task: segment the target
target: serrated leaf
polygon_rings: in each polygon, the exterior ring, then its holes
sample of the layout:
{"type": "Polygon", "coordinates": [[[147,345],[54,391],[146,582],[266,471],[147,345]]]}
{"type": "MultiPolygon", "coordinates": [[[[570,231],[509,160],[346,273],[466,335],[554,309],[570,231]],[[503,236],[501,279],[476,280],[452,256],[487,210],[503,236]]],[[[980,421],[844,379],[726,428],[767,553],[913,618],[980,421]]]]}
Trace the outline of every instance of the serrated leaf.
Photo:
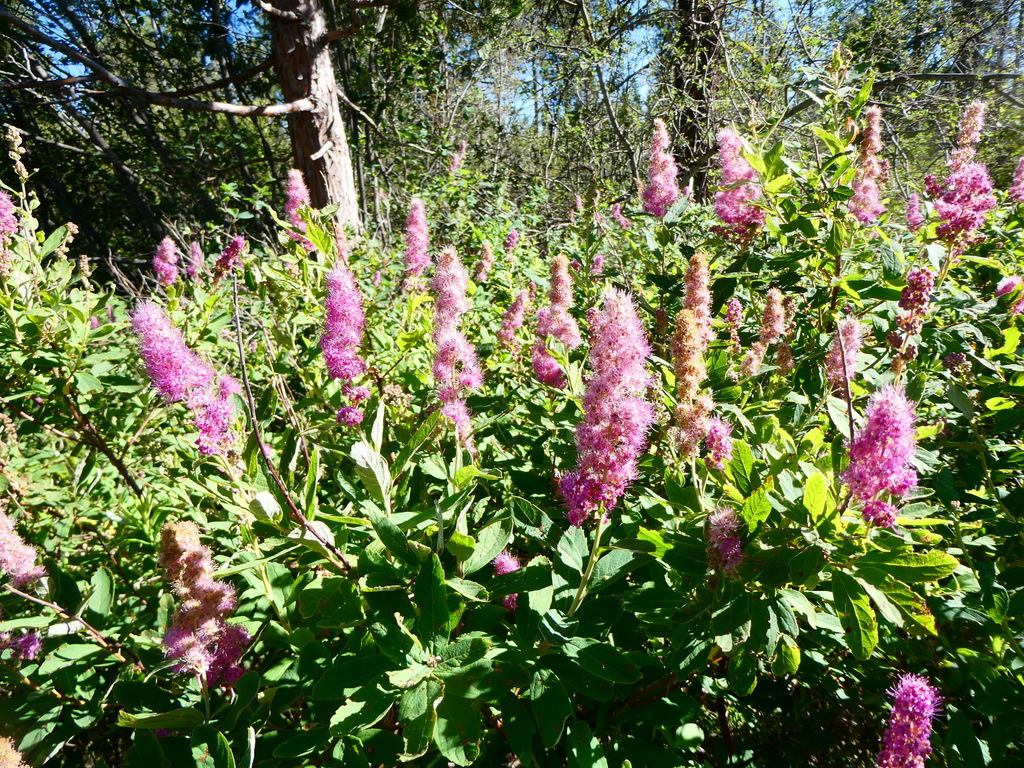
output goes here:
{"type": "Polygon", "coordinates": [[[468,576],[491,562],[508,544],[511,539],[514,524],[511,517],[502,517],[475,534],[476,544],[474,551],[464,564],[462,574],[468,576]]]}
{"type": "Polygon", "coordinates": [[[953,555],[936,550],[927,553],[907,552],[871,552],[859,558],[856,562],[858,568],[869,568],[883,572],[902,582],[913,583],[937,581],[954,573],[959,566],[959,562],[953,555]]]}
{"type": "Polygon", "coordinates": [[[93,590],[88,603],[88,607],[91,611],[104,616],[108,614],[114,597],[114,586],[113,579],[109,571],[104,567],[99,567],[92,577],[91,582],[93,590]]]}
{"type": "Polygon", "coordinates": [[[449,615],[443,567],[437,554],[432,554],[428,560],[423,563],[413,591],[413,598],[419,610],[417,629],[420,640],[429,651],[436,653],[447,644],[449,615]]]}
{"type": "Polygon", "coordinates": [[[832,586],[836,609],[839,614],[847,645],[858,659],[865,660],[869,658],[878,642],[878,623],[870,599],[858,580],[840,571],[832,571],[832,586]]]}
{"type": "Polygon", "coordinates": [[[811,516],[813,521],[819,520],[825,512],[829,499],[827,480],[822,472],[815,472],[804,483],[803,504],[811,516]]]}
{"type": "Polygon", "coordinates": [[[386,461],[383,456],[365,442],[359,442],[354,445],[351,452],[355,465],[356,472],[366,489],[375,500],[387,506],[389,502],[391,485],[391,475],[386,461]]]}

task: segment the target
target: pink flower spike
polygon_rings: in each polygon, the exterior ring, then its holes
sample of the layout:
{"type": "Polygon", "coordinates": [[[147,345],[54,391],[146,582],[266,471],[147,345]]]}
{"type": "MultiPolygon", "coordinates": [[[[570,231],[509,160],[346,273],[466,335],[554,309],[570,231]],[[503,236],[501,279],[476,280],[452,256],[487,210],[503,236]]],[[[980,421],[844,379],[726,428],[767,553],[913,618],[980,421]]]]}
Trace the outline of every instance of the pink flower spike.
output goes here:
{"type": "Polygon", "coordinates": [[[860,351],[863,341],[861,323],[854,317],[848,317],[839,321],[836,332],[825,360],[826,379],[832,387],[839,391],[841,396],[845,398],[845,393],[848,383],[852,382],[856,374],[856,368],[860,351]]]}
{"type": "Polygon", "coordinates": [[[403,286],[404,291],[412,290],[418,283],[420,277],[430,264],[430,258],[428,254],[428,247],[429,243],[424,202],[419,198],[412,199],[406,225],[405,278],[403,286]]]}
{"type": "Polygon", "coordinates": [[[883,746],[876,763],[877,768],[922,768],[932,751],[930,740],[932,722],[938,711],[941,700],[935,687],[923,676],[909,674],[901,676],[896,687],[886,692],[894,699],[893,708],[888,727],[883,738],[883,746]]]}
{"type": "Polygon", "coordinates": [[[729,507],[718,507],[708,518],[708,561],[715,570],[727,574],[731,573],[745,560],[739,531],[742,525],[736,514],[735,510],[729,507]]]}
{"type": "MultiPolygon", "coordinates": [[[[517,571],[521,568],[521,565],[516,557],[511,554],[506,550],[499,553],[492,562],[494,574],[498,576],[517,571]]],[[[512,612],[516,611],[518,594],[512,594],[504,597],[503,604],[506,609],[512,612]]]]}
{"type": "Polygon", "coordinates": [[[285,194],[286,192],[285,215],[290,224],[302,233],[306,232],[307,226],[301,215],[301,207],[310,207],[310,194],[306,185],[302,172],[296,169],[291,169],[288,173],[285,194]]]}
{"type": "Polygon", "coordinates": [[[765,213],[756,203],[763,195],[757,183],[757,173],[742,156],[742,141],[734,129],[727,128],[718,133],[719,153],[722,170],[722,181],[725,188],[715,195],[715,212],[726,226],[718,230],[728,239],[740,242],[748,241],[765,222],[765,213]]]}
{"type": "Polygon", "coordinates": [[[623,214],[622,210],[621,203],[615,203],[612,208],[611,215],[619,224],[623,230],[629,230],[632,226],[632,222],[623,214]]]}
{"type": "Polygon", "coordinates": [[[189,261],[186,267],[186,275],[193,280],[197,280],[203,270],[204,262],[204,256],[201,245],[198,241],[191,241],[190,248],[189,261]]]}
{"type": "Polygon", "coordinates": [[[1020,276],[1014,275],[1013,276],[1009,276],[1001,280],[997,286],[996,293],[997,297],[1006,295],[1012,293],[1020,287],[1024,281],[1020,276]]]}
{"type": "Polygon", "coordinates": [[[0,572],[7,574],[13,587],[19,587],[37,580],[46,574],[45,568],[36,564],[38,553],[34,547],[26,543],[16,531],[14,521],[0,505],[0,572]]]}
{"type": "Polygon", "coordinates": [[[644,211],[661,219],[673,204],[679,199],[680,193],[677,181],[678,171],[674,157],[669,151],[670,141],[666,125],[663,120],[658,118],[654,120],[654,128],[650,150],[650,161],[647,186],[643,193],[644,211]]]}
{"type": "Polygon", "coordinates": [[[176,245],[170,237],[165,237],[159,244],[152,260],[153,269],[158,283],[166,287],[174,285],[178,279],[178,269],[177,265],[179,256],[176,245]]]}
{"type": "Polygon", "coordinates": [[[1008,190],[1008,196],[1010,200],[1019,203],[1024,203],[1024,157],[1021,157],[1016,167],[1011,186],[1008,190]]]}
{"type": "Polygon", "coordinates": [[[916,232],[925,222],[925,218],[922,212],[918,193],[914,193],[910,195],[906,212],[906,222],[909,230],[916,232]]]}
{"type": "Polygon", "coordinates": [[[591,313],[590,376],[582,399],[584,416],[576,431],[577,464],[575,469],[560,479],[560,492],[567,506],[567,514],[570,524],[580,526],[600,508],[605,514],[610,512],[638,473],[637,464],[646,444],[647,434],[654,420],[654,408],[643,398],[652,382],[646,363],[650,348],[632,298],[620,289],[608,288],[604,295],[602,308],[591,313]]]}
{"type": "Polygon", "coordinates": [[[727,463],[731,461],[733,448],[732,431],[732,423],[717,417],[708,420],[708,429],[705,440],[706,447],[708,454],[705,458],[705,462],[708,467],[720,470],[724,470],[727,463]]]}

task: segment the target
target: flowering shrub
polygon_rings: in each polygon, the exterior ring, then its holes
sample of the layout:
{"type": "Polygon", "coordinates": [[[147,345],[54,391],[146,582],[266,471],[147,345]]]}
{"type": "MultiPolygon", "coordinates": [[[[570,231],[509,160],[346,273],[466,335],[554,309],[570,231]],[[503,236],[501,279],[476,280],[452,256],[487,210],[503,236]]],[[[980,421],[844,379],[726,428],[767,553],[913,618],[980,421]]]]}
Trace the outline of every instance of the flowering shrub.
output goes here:
{"type": "Polygon", "coordinates": [[[405,204],[406,236],[386,244],[335,229],[330,211],[311,211],[300,177],[290,176],[280,239],[272,248],[225,235],[213,266],[188,244],[160,244],[146,296],[127,296],[98,286],[66,256],[71,229],[39,233],[25,189],[0,195],[0,350],[5,377],[0,455],[0,753],[8,764],[164,766],[461,766],[1020,765],[1024,711],[1024,578],[1022,568],[1024,373],[1019,360],[1023,217],[1015,192],[986,189],[972,150],[984,137],[981,109],[972,107],[946,182],[932,182],[911,208],[885,185],[878,112],[846,86],[822,94],[823,116],[811,132],[829,153],[723,130],[721,188],[710,206],[679,195],[664,124],[656,126],[650,186],[643,200],[579,199],[572,222],[543,222],[531,206],[475,208],[474,177],[453,158],[452,173],[405,204]],[[886,691],[895,698],[887,727],[886,691]]]}

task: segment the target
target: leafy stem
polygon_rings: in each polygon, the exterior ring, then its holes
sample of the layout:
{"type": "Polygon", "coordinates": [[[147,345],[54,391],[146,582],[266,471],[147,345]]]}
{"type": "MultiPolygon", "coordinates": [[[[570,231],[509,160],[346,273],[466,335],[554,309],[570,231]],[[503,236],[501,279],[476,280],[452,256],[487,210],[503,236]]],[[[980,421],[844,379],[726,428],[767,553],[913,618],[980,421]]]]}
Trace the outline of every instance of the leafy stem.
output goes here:
{"type": "Polygon", "coordinates": [[[566,615],[571,618],[579,607],[587,593],[587,589],[597,562],[600,546],[600,542],[607,520],[603,506],[598,509],[598,524],[596,528],[593,545],[584,574],[572,604],[566,615]]]}

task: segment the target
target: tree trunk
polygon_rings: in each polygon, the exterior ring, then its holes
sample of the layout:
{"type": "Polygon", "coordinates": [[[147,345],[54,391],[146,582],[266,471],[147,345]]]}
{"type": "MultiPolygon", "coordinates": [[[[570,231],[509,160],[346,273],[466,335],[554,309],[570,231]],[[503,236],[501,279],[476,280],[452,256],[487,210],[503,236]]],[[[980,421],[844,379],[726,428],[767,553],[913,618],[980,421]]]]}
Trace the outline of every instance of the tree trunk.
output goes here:
{"type": "Polygon", "coordinates": [[[333,204],[339,205],[337,220],[343,223],[360,224],[358,201],[345,129],[340,111],[337,87],[329,50],[323,40],[327,27],[321,0],[278,0],[274,6],[282,11],[282,15],[268,14],[273,44],[276,70],[281,83],[283,99],[286,103],[309,97],[314,103],[314,111],[294,113],[288,117],[292,152],[296,168],[302,171],[310,192],[311,204],[318,208],[333,204]]]}
{"type": "Polygon", "coordinates": [[[676,0],[678,31],[675,49],[672,53],[673,86],[682,100],[674,119],[675,137],[675,154],[681,167],[688,170],[693,180],[693,195],[698,200],[706,199],[708,191],[709,158],[713,153],[715,138],[713,132],[713,99],[720,78],[719,69],[723,52],[722,25],[722,8],[713,0],[676,0]]]}

